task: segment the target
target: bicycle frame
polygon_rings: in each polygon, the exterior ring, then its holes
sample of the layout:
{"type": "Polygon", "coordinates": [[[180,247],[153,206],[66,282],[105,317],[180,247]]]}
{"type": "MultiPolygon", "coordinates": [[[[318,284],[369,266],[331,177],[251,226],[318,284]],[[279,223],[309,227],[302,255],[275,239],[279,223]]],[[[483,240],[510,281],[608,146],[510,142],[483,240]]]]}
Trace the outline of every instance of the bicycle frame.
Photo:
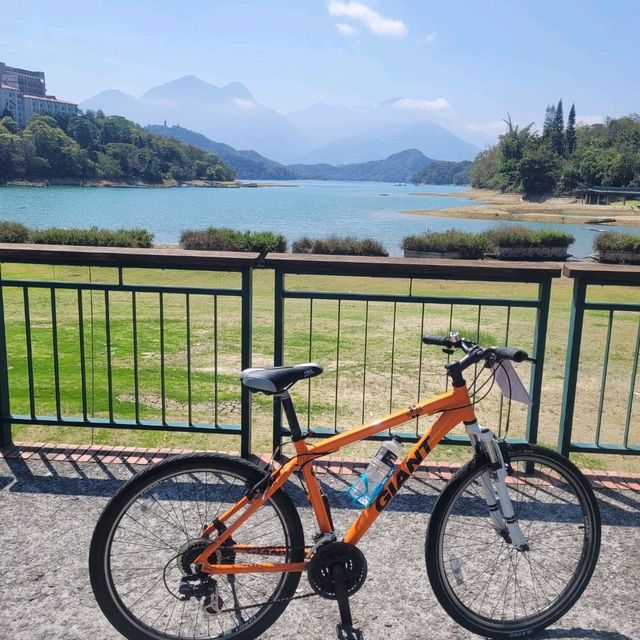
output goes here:
{"type": "MultiPolygon", "coordinates": [[[[477,422],[466,384],[373,422],[334,435],[317,444],[309,445],[303,438],[294,442],[296,455],[279,468],[271,473],[265,491],[253,497],[244,497],[204,529],[202,537],[219,536],[193,561],[202,566],[202,572],[212,574],[227,574],[285,572],[298,572],[306,570],[308,562],[280,563],[210,564],[208,560],[233,534],[246,521],[277,491],[281,488],[295,471],[301,470],[308,492],[308,497],[321,534],[334,533],[328,508],[314,473],[312,460],[330,454],[385,430],[391,429],[424,415],[441,414],[412,448],[387,482],[375,501],[362,511],[347,531],[343,539],[346,543],[357,544],[403,485],[437,444],[454,428],[460,423],[471,424],[477,422]]],[[[233,545],[229,548],[236,553],[281,556],[286,554],[285,548],[244,545],[233,545]]]]}

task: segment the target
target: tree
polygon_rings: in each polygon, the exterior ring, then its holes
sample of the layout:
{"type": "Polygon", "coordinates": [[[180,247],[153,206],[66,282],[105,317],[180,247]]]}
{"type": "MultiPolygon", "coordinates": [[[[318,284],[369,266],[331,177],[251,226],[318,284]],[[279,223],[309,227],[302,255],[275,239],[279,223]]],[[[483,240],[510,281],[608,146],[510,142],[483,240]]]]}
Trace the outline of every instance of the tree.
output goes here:
{"type": "Polygon", "coordinates": [[[556,108],[552,131],[551,146],[554,151],[559,155],[563,155],[564,151],[564,125],[563,106],[562,99],[560,99],[556,108]]]}
{"type": "Polygon", "coordinates": [[[526,194],[539,195],[550,193],[554,191],[558,180],[560,167],[560,161],[556,153],[551,150],[545,142],[530,145],[518,166],[518,169],[523,190],[526,194]]]}
{"type": "Polygon", "coordinates": [[[17,124],[14,119],[10,116],[3,116],[0,120],[0,127],[2,127],[8,132],[12,134],[16,134],[19,132],[19,128],[17,124]]]}
{"type": "Polygon", "coordinates": [[[576,147],[576,116],[575,105],[572,104],[569,114],[565,134],[565,155],[570,156],[574,154],[576,147]]]}
{"type": "Polygon", "coordinates": [[[546,108],[544,121],[543,128],[543,137],[546,141],[550,143],[552,137],[556,119],[556,109],[555,105],[548,105],[546,108]]]}

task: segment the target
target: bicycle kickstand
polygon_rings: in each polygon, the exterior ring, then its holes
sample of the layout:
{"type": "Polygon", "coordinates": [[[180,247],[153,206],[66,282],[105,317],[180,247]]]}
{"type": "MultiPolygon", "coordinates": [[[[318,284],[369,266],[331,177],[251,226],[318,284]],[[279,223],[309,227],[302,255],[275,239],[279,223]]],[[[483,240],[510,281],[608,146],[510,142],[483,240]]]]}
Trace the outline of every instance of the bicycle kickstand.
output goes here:
{"type": "Polygon", "coordinates": [[[336,594],[341,620],[337,627],[338,640],[364,640],[364,637],[360,629],[353,627],[353,623],[350,609],[349,598],[346,592],[344,584],[344,570],[341,564],[335,564],[332,568],[332,572],[335,586],[336,594]]]}

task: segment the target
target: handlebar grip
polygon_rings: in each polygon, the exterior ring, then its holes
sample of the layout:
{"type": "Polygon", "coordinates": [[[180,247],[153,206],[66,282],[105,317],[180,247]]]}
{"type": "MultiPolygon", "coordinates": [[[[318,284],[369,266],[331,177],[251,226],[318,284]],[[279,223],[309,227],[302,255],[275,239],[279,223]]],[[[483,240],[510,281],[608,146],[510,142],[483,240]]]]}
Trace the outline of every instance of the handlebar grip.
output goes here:
{"type": "Polygon", "coordinates": [[[495,350],[497,355],[499,359],[503,359],[512,360],[516,362],[522,362],[528,358],[528,353],[522,349],[506,347],[500,347],[495,350]]]}
{"type": "Polygon", "coordinates": [[[428,335],[423,335],[422,340],[423,343],[428,345],[443,346],[441,347],[451,348],[452,345],[449,337],[438,336],[428,335]]]}

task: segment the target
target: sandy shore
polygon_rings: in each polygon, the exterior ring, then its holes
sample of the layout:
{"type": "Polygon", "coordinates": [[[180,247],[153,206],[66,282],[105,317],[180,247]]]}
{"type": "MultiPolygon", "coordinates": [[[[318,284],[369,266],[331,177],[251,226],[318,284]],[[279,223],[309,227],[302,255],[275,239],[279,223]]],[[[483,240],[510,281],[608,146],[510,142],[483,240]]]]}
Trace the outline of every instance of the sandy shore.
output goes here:
{"type": "Polygon", "coordinates": [[[585,205],[575,198],[556,197],[537,201],[524,200],[520,195],[473,189],[465,192],[449,193],[416,193],[411,195],[423,197],[435,196],[460,197],[476,201],[478,205],[431,210],[422,209],[402,211],[414,215],[426,215],[436,217],[448,217],[482,219],[501,221],[516,221],[583,224],[609,224],[613,226],[640,226],[640,207],[616,203],[608,205],[585,205]]]}

